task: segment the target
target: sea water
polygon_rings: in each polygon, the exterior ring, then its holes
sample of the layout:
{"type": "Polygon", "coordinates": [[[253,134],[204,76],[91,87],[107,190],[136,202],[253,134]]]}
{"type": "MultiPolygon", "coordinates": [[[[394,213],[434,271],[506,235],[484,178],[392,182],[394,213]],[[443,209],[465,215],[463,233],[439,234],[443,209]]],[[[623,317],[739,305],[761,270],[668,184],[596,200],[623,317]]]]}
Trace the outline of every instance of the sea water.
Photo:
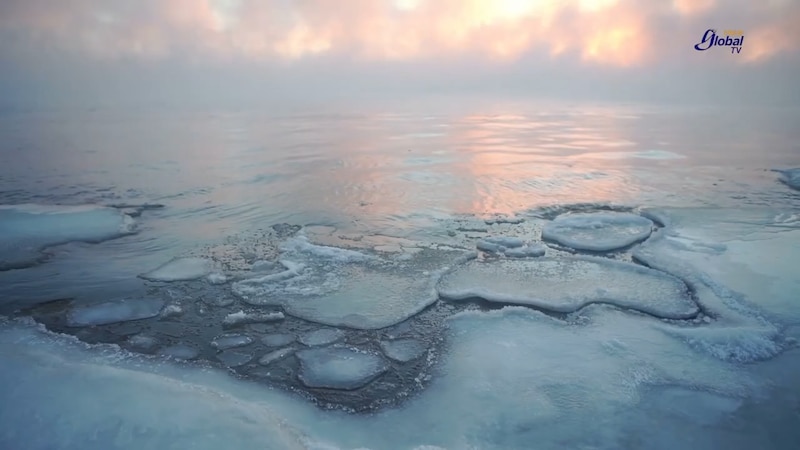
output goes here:
{"type": "Polygon", "coordinates": [[[290,110],[113,110],[9,112],[0,115],[0,374],[0,448],[369,448],[373,449],[644,448],[795,448],[800,440],[800,197],[793,168],[800,166],[799,111],[787,109],[731,109],[455,100],[290,110]]]}

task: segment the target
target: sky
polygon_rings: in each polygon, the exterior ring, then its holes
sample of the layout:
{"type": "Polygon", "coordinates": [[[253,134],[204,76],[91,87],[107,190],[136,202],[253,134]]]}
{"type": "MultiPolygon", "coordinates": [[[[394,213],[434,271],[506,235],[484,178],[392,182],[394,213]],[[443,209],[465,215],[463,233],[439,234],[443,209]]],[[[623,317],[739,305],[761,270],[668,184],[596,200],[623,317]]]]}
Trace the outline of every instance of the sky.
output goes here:
{"type": "Polygon", "coordinates": [[[478,95],[580,100],[799,105],[800,25],[800,0],[20,0],[0,1],[0,88],[3,94],[0,104],[19,106],[69,105],[82,107],[137,104],[267,104],[281,100],[320,98],[350,99],[445,95],[478,95]],[[700,51],[694,48],[707,30],[738,30],[744,37],[740,53],[732,53],[729,46],[700,51]]]}

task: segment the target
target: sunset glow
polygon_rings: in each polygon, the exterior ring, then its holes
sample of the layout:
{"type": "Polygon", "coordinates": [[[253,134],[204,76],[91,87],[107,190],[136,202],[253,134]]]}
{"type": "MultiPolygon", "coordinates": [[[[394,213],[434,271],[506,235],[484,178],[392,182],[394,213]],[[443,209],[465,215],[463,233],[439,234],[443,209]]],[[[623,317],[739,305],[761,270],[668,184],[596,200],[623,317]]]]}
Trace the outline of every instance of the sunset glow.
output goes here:
{"type": "Polygon", "coordinates": [[[329,54],[369,61],[409,61],[466,57],[505,61],[514,60],[533,53],[555,58],[577,56],[583,63],[626,67],[649,63],[656,49],[663,50],[664,29],[691,30],[690,41],[710,26],[736,27],[755,32],[747,40],[748,50],[740,62],[765,60],[787,52],[797,52],[800,38],[786,18],[798,18],[800,4],[790,2],[752,3],[749,23],[708,23],[708,13],[724,10],[722,2],[677,0],[670,3],[611,0],[358,0],[343,2],[316,0],[299,2],[240,0],[175,0],[164,2],[149,0],[134,3],[117,1],[101,2],[70,0],[55,2],[16,0],[0,5],[0,30],[16,39],[4,39],[3,48],[24,44],[36,48],[58,49],[99,58],[133,57],[148,60],[188,54],[206,60],[232,59],[271,61],[307,59],[329,54]]]}

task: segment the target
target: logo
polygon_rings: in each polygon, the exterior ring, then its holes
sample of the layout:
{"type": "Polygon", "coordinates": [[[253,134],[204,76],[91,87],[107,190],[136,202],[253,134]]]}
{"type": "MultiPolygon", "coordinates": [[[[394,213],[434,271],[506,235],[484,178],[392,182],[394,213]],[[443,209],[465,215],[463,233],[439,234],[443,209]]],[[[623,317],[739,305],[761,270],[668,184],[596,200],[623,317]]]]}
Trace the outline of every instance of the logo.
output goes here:
{"type": "Polygon", "coordinates": [[[704,51],[714,47],[730,47],[732,54],[741,52],[744,39],[744,34],[742,30],[724,30],[724,35],[717,35],[716,30],[708,29],[703,35],[702,39],[699,43],[694,45],[694,48],[699,51],[704,51]]]}

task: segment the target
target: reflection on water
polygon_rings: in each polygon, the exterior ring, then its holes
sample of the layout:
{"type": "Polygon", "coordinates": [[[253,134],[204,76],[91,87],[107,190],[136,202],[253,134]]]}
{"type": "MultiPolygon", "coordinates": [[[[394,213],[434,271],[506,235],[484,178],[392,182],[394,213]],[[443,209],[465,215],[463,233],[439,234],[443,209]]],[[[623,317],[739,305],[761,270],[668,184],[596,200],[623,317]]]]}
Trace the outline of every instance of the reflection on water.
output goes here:
{"type": "Polygon", "coordinates": [[[734,182],[751,195],[759,189],[772,189],[761,169],[794,164],[796,133],[790,126],[775,129],[775,120],[754,120],[733,129],[729,112],[677,112],[604,107],[565,107],[540,110],[530,106],[505,104],[502,108],[466,108],[461,112],[430,110],[394,113],[293,114],[239,113],[98,112],[15,115],[0,118],[0,129],[5,137],[0,152],[0,187],[4,202],[101,202],[113,199],[158,201],[170,204],[174,220],[194,223],[187,232],[201,236],[278,221],[354,223],[380,228],[419,214],[471,213],[476,214],[511,213],[527,208],[556,203],[598,201],[628,203],[661,200],[659,193],[681,192],[682,202],[726,202],[726,190],[718,186],[734,182]]]}
{"type": "MultiPolygon", "coordinates": [[[[119,111],[24,113],[0,116],[0,203],[164,203],[167,207],[142,217],[142,232],[103,248],[123,253],[114,262],[138,271],[143,262],[155,263],[203,243],[217,242],[226,236],[267,227],[276,222],[329,225],[360,232],[401,236],[455,214],[513,214],[536,206],[588,202],[668,206],[704,205],[739,206],[780,202],[797,207],[799,197],[778,183],[768,168],[798,165],[796,111],[778,110],[747,111],[687,110],[577,105],[501,104],[388,106],[382,111],[344,111],[323,113],[119,111]]],[[[28,281],[35,285],[53,269],[48,268],[28,281]]]]}

